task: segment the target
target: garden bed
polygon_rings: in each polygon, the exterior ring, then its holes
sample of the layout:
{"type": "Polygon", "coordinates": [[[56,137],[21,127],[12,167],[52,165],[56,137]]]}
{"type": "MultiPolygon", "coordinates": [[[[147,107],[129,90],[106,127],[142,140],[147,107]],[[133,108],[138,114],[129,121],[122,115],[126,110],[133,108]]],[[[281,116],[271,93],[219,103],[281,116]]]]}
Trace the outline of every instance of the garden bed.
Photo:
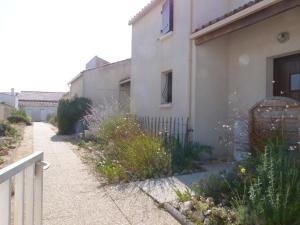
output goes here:
{"type": "Polygon", "coordinates": [[[228,172],[223,172],[217,175],[212,175],[196,184],[192,188],[193,192],[188,190],[184,192],[176,191],[177,201],[168,204],[187,220],[200,225],[292,225],[296,225],[300,224],[300,168],[299,153],[297,150],[289,148],[281,138],[275,138],[269,140],[266,145],[264,153],[249,158],[243,161],[237,162],[234,168],[228,172]]]}
{"type": "Polygon", "coordinates": [[[4,123],[7,128],[4,129],[8,129],[6,133],[0,136],[0,168],[2,168],[12,161],[13,159],[13,152],[18,146],[23,137],[23,135],[24,129],[26,125],[21,123],[19,124],[10,124],[6,122],[0,122],[0,126],[3,126],[4,123]]]}
{"type": "Polygon", "coordinates": [[[93,164],[95,171],[103,176],[110,183],[137,181],[153,178],[157,178],[168,177],[174,175],[178,175],[194,173],[203,171],[201,158],[203,154],[209,154],[211,149],[209,147],[195,144],[190,144],[184,148],[176,138],[163,136],[157,137],[143,130],[138,122],[134,117],[126,116],[115,116],[104,120],[97,131],[92,138],[88,135],[78,143],[81,154],[83,158],[93,164]]]}

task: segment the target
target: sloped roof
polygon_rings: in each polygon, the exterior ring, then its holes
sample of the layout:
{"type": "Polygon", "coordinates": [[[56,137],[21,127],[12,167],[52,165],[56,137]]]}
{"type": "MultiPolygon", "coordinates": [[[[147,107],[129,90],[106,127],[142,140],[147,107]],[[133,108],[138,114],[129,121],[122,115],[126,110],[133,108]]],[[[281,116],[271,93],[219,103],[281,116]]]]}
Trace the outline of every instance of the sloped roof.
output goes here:
{"type": "Polygon", "coordinates": [[[161,2],[163,0],[152,0],[152,1],[147,4],[149,5],[147,5],[142,9],[130,20],[128,24],[131,25],[132,25],[145,15],[154,8],[157,4],[161,2]]]}
{"type": "Polygon", "coordinates": [[[65,93],[66,92],[48,92],[30,91],[21,91],[18,95],[19,101],[47,101],[58,102],[62,97],[65,93]]]}
{"type": "Polygon", "coordinates": [[[244,10],[260,2],[265,1],[263,0],[252,0],[245,4],[225,14],[221,15],[221,16],[214,19],[204,24],[200,27],[195,30],[196,33],[198,31],[204,29],[218,22],[227,18],[244,10]]]}

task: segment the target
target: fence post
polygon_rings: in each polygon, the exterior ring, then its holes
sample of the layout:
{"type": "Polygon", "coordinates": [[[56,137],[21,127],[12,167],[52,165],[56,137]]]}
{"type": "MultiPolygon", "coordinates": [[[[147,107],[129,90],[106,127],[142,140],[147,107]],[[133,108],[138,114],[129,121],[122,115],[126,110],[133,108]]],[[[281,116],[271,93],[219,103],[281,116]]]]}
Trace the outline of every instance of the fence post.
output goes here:
{"type": "Polygon", "coordinates": [[[34,191],[35,189],[34,198],[35,203],[34,206],[34,224],[37,225],[42,225],[42,221],[43,203],[43,167],[40,161],[35,165],[35,172],[34,191]]]}
{"type": "Polygon", "coordinates": [[[11,223],[11,179],[8,180],[2,183],[0,183],[0,225],[10,225],[11,223]]]}

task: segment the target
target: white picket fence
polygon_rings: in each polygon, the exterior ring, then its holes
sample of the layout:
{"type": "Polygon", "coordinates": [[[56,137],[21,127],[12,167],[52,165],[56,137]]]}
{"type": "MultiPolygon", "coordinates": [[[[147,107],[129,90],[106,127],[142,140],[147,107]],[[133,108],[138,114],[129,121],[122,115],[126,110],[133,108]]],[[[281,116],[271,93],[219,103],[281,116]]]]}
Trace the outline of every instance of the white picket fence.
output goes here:
{"type": "Polygon", "coordinates": [[[0,225],[42,225],[42,214],[43,192],[43,170],[48,168],[50,166],[43,162],[43,152],[37,152],[1,170],[0,171],[0,225]]]}

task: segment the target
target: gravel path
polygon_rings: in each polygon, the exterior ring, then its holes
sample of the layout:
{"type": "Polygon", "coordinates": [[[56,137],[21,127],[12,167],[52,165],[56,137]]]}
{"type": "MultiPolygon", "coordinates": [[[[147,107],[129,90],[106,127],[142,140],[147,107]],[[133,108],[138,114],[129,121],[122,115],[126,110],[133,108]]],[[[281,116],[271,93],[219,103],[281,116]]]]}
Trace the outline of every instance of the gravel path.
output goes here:
{"type": "Polygon", "coordinates": [[[45,155],[45,161],[50,162],[52,166],[44,173],[44,225],[178,225],[178,222],[166,212],[158,208],[150,198],[142,192],[134,183],[125,185],[107,186],[102,186],[90,172],[88,169],[72,151],[72,145],[63,141],[62,137],[56,136],[50,125],[43,123],[34,123],[34,151],[44,151],[45,155]]]}

